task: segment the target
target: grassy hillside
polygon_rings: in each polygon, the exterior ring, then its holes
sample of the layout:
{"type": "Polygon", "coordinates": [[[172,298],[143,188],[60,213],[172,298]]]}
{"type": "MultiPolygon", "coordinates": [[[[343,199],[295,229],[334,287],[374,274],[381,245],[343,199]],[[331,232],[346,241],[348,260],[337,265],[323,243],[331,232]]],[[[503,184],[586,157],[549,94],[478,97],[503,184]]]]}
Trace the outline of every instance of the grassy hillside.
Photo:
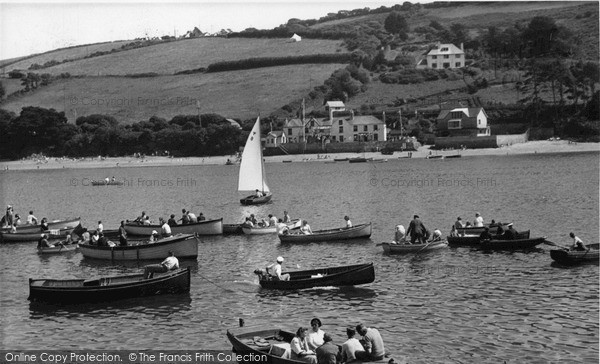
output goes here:
{"type": "Polygon", "coordinates": [[[289,42],[285,39],[261,39],[219,38],[207,37],[168,42],[151,46],[70,62],[47,68],[41,71],[55,75],[65,72],[75,75],[90,75],[95,76],[135,74],[144,73],[173,74],[180,71],[206,67],[213,62],[238,60],[243,58],[264,57],[277,57],[326,53],[334,53],[341,50],[341,41],[323,40],[306,40],[299,42],[289,42]]]}
{"type": "Polygon", "coordinates": [[[173,76],[163,76],[147,78],[99,77],[74,78],[57,81],[52,84],[24,97],[3,104],[2,108],[12,111],[18,114],[23,106],[33,105],[65,112],[71,123],[79,116],[88,115],[97,113],[111,115],[123,123],[145,120],[154,115],[169,119],[178,114],[197,114],[196,99],[200,101],[202,113],[216,113],[229,118],[239,118],[244,119],[256,116],[260,112],[263,116],[295,99],[302,97],[310,91],[311,87],[321,84],[337,69],[341,68],[345,65],[333,64],[329,65],[301,65],[264,68],[242,71],[173,76]]]}

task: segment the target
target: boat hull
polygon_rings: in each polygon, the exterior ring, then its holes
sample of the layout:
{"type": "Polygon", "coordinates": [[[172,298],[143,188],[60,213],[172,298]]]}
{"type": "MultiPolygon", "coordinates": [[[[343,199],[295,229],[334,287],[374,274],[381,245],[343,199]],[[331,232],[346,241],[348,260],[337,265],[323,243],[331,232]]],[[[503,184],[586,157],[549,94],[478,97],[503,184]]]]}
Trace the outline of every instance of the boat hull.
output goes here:
{"type": "Polygon", "coordinates": [[[317,269],[304,271],[288,272],[284,272],[281,274],[290,274],[290,281],[285,281],[260,279],[259,283],[261,287],[269,289],[290,290],[318,287],[341,286],[351,286],[372,283],[375,278],[375,273],[373,263],[363,264],[317,269]]]}
{"type": "MultiPolygon", "coordinates": [[[[202,221],[195,223],[173,226],[171,228],[172,234],[186,234],[209,235],[219,235],[223,234],[223,218],[218,219],[202,221]]],[[[141,225],[133,222],[125,223],[125,229],[128,234],[133,235],[150,236],[153,230],[157,231],[161,231],[161,225],[141,225]]]]}
{"type": "Polygon", "coordinates": [[[37,232],[30,232],[21,233],[23,232],[11,233],[1,233],[1,240],[3,243],[24,242],[29,242],[38,241],[43,233],[48,235],[48,240],[52,240],[65,239],[68,234],[72,233],[73,228],[65,228],[67,229],[56,230],[57,234],[51,231],[37,232]]]}
{"type": "MultiPolygon", "coordinates": [[[[277,233],[277,226],[259,227],[248,227],[242,226],[241,228],[244,234],[249,235],[259,235],[272,234],[277,233]]],[[[298,219],[294,219],[290,223],[286,223],[289,229],[295,229],[301,226],[301,221],[298,219]]]]}
{"type": "MultiPolygon", "coordinates": [[[[478,246],[480,242],[480,238],[479,235],[467,235],[463,236],[455,236],[457,237],[447,236],[447,240],[450,246],[478,246]]],[[[518,239],[530,239],[530,230],[526,230],[528,231],[519,232],[517,236],[518,239]]],[[[494,238],[499,240],[497,235],[492,235],[494,238]]]]}
{"type": "Polygon", "coordinates": [[[313,242],[334,241],[363,238],[369,238],[372,233],[372,223],[357,225],[351,228],[346,228],[314,231],[313,234],[307,235],[300,233],[279,234],[278,237],[282,243],[308,243],[313,242]]]}
{"type": "Polygon", "coordinates": [[[193,258],[197,258],[198,254],[198,240],[196,236],[188,234],[183,234],[163,239],[155,243],[111,247],[109,246],[95,246],[87,244],[79,244],[79,249],[85,258],[108,260],[117,261],[138,260],[165,259],[171,250],[178,259],[193,258]]]}
{"type": "Polygon", "coordinates": [[[558,263],[566,265],[572,265],[586,263],[594,263],[598,264],[600,257],[600,252],[599,248],[600,244],[593,244],[589,245],[590,250],[583,251],[578,251],[556,250],[551,250],[550,253],[551,258],[558,263]]]}
{"type": "MultiPolygon", "coordinates": [[[[487,224],[483,227],[470,227],[458,228],[456,232],[460,235],[466,234],[464,235],[478,235],[484,232],[486,226],[490,228],[490,230],[497,229],[498,225],[497,224],[491,225],[487,224]]],[[[504,224],[503,222],[502,226],[504,230],[508,230],[508,223],[504,224]]]]}
{"type": "MultiPolygon", "coordinates": [[[[81,219],[78,216],[78,218],[67,220],[56,220],[48,223],[48,228],[51,230],[59,230],[69,228],[74,228],[80,224],[81,219]]],[[[30,225],[24,224],[26,225],[21,225],[17,226],[17,233],[32,233],[41,232],[40,225],[30,225]]],[[[4,233],[5,232],[9,232],[9,228],[1,228],[0,232],[4,233]]]]}
{"type": "Polygon", "coordinates": [[[79,246],[75,244],[72,244],[68,245],[57,245],[53,247],[49,247],[37,248],[37,250],[38,254],[47,255],[57,254],[61,254],[69,252],[73,252],[77,251],[78,247],[79,246]]]}
{"type": "Polygon", "coordinates": [[[111,301],[130,298],[166,294],[190,292],[190,269],[186,268],[161,275],[157,274],[154,278],[144,279],[142,274],[108,277],[90,280],[78,279],[67,280],[29,279],[29,285],[30,291],[28,299],[34,301],[68,304],[74,303],[111,301]]]}
{"type": "Polygon", "coordinates": [[[496,240],[482,241],[479,245],[480,248],[484,250],[516,250],[531,249],[536,247],[536,246],[545,242],[545,238],[541,237],[537,238],[525,239],[503,240],[496,240]]]}
{"type": "Polygon", "coordinates": [[[121,186],[125,183],[124,182],[118,181],[111,181],[107,182],[103,181],[92,181],[91,184],[91,186],[121,186]]]}
{"type": "Polygon", "coordinates": [[[441,249],[448,247],[447,241],[444,240],[432,243],[420,244],[400,244],[382,243],[382,246],[385,253],[392,254],[407,254],[414,253],[423,252],[441,249]]]}
{"type": "Polygon", "coordinates": [[[240,199],[240,203],[244,205],[255,205],[264,204],[270,202],[271,198],[272,198],[272,194],[269,194],[262,197],[248,196],[242,199],[240,199]]]}
{"type": "Polygon", "coordinates": [[[226,235],[239,235],[243,234],[243,232],[241,224],[223,224],[223,234],[226,235]]]}

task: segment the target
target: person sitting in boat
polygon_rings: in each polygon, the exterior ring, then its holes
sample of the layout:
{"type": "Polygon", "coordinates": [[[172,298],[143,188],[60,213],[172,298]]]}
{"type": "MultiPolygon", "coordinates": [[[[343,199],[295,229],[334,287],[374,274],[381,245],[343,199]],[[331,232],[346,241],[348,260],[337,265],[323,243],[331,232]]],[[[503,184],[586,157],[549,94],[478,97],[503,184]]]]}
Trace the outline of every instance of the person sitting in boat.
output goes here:
{"type": "Polygon", "coordinates": [[[245,221],[241,225],[243,226],[241,227],[246,227],[250,228],[254,227],[254,225],[251,220],[250,217],[246,217],[245,221]]]}
{"type": "Polygon", "coordinates": [[[179,262],[172,251],[167,252],[169,255],[164,261],[159,264],[147,265],[144,270],[144,279],[152,278],[155,272],[162,273],[167,272],[171,270],[179,269],[179,262]]]}
{"type": "Polygon", "coordinates": [[[278,219],[274,216],[271,214],[268,215],[269,219],[269,226],[275,226],[275,228],[278,224],[278,219]]]}
{"type": "Polygon", "coordinates": [[[459,236],[456,226],[453,225],[451,228],[450,237],[457,237],[459,236]]]}
{"type": "Polygon", "coordinates": [[[346,228],[349,228],[353,227],[352,222],[350,220],[349,216],[345,215],[347,216],[344,216],[344,220],[346,221],[346,228]]]}
{"type": "Polygon", "coordinates": [[[454,224],[454,228],[456,229],[460,229],[464,228],[464,227],[461,217],[460,218],[459,216],[454,224]]]}
{"type": "Polygon", "coordinates": [[[66,239],[60,243],[63,245],[68,245],[73,244],[75,243],[74,239],[73,239],[71,234],[67,234],[66,239]]]}
{"type": "Polygon", "coordinates": [[[169,226],[173,227],[178,225],[176,220],[175,219],[175,215],[173,214],[171,214],[169,219],[167,223],[169,224],[169,226]]]}
{"type": "Polygon", "coordinates": [[[91,240],[91,236],[89,231],[86,229],[88,228],[84,228],[81,234],[81,236],[80,243],[85,244],[90,244],[91,240]]]}
{"type": "Polygon", "coordinates": [[[308,220],[303,220],[302,225],[300,229],[303,234],[308,235],[313,234],[312,230],[310,226],[307,221],[308,220]]]}
{"type": "Polygon", "coordinates": [[[432,236],[432,240],[430,240],[430,243],[435,242],[441,241],[442,239],[442,234],[440,230],[439,229],[435,229],[432,236]]]}
{"type": "Polygon", "coordinates": [[[507,229],[504,233],[504,239],[509,240],[513,240],[517,239],[518,235],[518,233],[514,228],[512,223],[511,223],[509,224],[508,225],[508,231],[507,229]]]}
{"type": "Polygon", "coordinates": [[[364,352],[364,349],[362,345],[359,340],[355,338],[356,330],[350,326],[346,329],[346,333],[348,338],[349,339],[342,344],[342,352],[341,363],[351,363],[357,360],[356,356],[356,352],[364,352]]]}
{"type": "Polygon", "coordinates": [[[187,213],[186,209],[182,209],[182,215],[181,219],[177,220],[183,222],[180,224],[185,225],[190,223],[190,219],[188,214],[187,213]]]}
{"type": "Polygon", "coordinates": [[[257,189],[256,188],[255,193],[254,197],[256,198],[259,198],[264,197],[264,194],[260,191],[257,189]]]}
{"type": "Polygon", "coordinates": [[[54,247],[54,245],[50,244],[48,240],[48,234],[41,234],[41,236],[39,240],[38,241],[38,249],[41,248],[47,248],[54,247]]]}
{"type": "Polygon", "coordinates": [[[197,216],[195,214],[188,210],[187,213],[189,218],[189,222],[192,223],[197,223],[198,221],[197,216]]]}
{"type": "Polygon", "coordinates": [[[276,260],[276,263],[271,265],[267,267],[266,268],[267,273],[271,275],[273,279],[274,279],[282,281],[289,281],[291,275],[287,274],[283,274],[282,276],[282,264],[284,260],[284,258],[280,256],[278,256],[276,260]]]}
{"type": "Polygon", "coordinates": [[[141,216],[137,217],[133,222],[137,222],[139,224],[143,224],[143,223],[146,219],[147,215],[146,215],[145,211],[142,211],[141,216]]]}
{"type": "Polygon", "coordinates": [[[288,212],[284,210],[283,215],[283,222],[285,223],[289,223],[291,222],[291,218],[288,213],[288,212]]]}
{"type": "Polygon", "coordinates": [[[413,215],[413,219],[410,223],[407,231],[407,235],[410,235],[411,238],[410,243],[413,244],[418,241],[419,244],[426,244],[426,232],[427,230],[421,221],[418,215],[413,215]]]}
{"type": "Polygon", "coordinates": [[[483,227],[484,225],[484,221],[482,217],[479,213],[476,213],[475,215],[474,226],[477,227],[483,227]]]}
{"type": "Polygon", "coordinates": [[[465,228],[469,228],[474,226],[470,223],[472,222],[467,222],[465,226],[465,228]]]}
{"type": "Polygon", "coordinates": [[[355,354],[357,359],[364,361],[376,361],[383,360],[385,353],[384,345],[383,340],[378,330],[374,328],[369,328],[362,324],[358,324],[356,327],[356,332],[364,338],[360,341],[364,348],[364,351],[357,351],[355,354]]]}
{"type": "Polygon", "coordinates": [[[158,232],[155,230],[153,230],[150,235],[148,243],[154,243],[158,241],[158,232]]]}
{"type": "Polygon", "coordinates": [[[584,251],[589,250],[580,238],[576,236],[573,232],[570,232],[569,236],[573,239],[573,245],[571,246],[571,250],[578,251],[584,251]]]}
{"type": "Polygon", "coordinates": [[[280,235],[284,235],[289,233],[289,228],[287,224],[283,223],[282,219],[278,219],[277,228],[277,233],[280,235]]]}
{"type": "Polygon", "coordinates": [[[29,214],[27,218],[27,224],[32,225],[37,225],[38,223],[38,222],[37,218],[33,215],[33,211],[29,211],[29,214]]]}
{"type": "Polygon", "coordinates": [[[318,364],[335,364],[339,362],[341,358],[340,347],[332,342],[332,337],[328,334],[324,334],[324,343],[315,350],[318,364]]]}
{"type": "Polygon", "coordinates": [[[252,222],[253,226],[255,226],[259,223],[258,222],[254,214],[251,214],[250,217],[250,221],[252,222]]]}
{"type": "Polygon", "coordinates": [[[311,329],[307,332],[307,340],[308,348],[314,351],[320,346],[324,344],[324,338],[325,332],[321,328],[322,324],[321,320],[317,318],[313,318],[310,322],[311,329]]]}
{"type": "Polygon", "coordinates": [[[19,214],[15,214],[14,218],[13,225],[16,226],[22,225],[22,222],[19,214]]]}
{"type": "Polygon", "coordinates": [[[49,225],[47,221],[47,218],[43,217],[40,224],[40,227],[42,231],[46,231],[49,230],[49,225]]]}
{"type": "Polygon", "coordinates": [[[116,182],[116,178],[113,176],[111,179],[112,184],[113,183],[116,182]]]}
{"type": "Polygon", "coordinates": [[[397,225],[395,228],[394,237],[392,243],[393,244],[407,243],[406,242],[406,233],[405,229],[403,225],[397,225]]]}
{"type": "Polygon", "coordinates": [[[109,177],[106,177],[104,180],[106,185],[107,184],[108,184],[110,180],[109,177]]]}
{"type": "Polygon", "coordinates": [[[484,229],[484,230],[480,235],[480,241],[487,241],[491,240],[493,236],[492,235],[489,230],[489,227],[486,226],[484,229]]]}
{"type": "Polygon", "coordinates": [[[143,221],[143,225],[148,226],[152,224],[149,218],[149,216],[146,216],[144,220],[143,221]]]}
{"type": "Polygon", "coordinates": [[[498,226],[496,231],[496,235],[499,235],[500,236],[504,234],[504,232],[505,232],[501,222],[498,222],[497,224],[498,226]]]}
{"type": "Polygon", "coordinates": [[[163,237],[168,237],[172,236],[172,233],[171,228],[167,222],[161,217],[160,219],[161,223],[161,233],[163,237]]]}
{"type": "Polygon", "coordinates": [[[98,231],[94,231],[91,237],[90,241],[90,245],[95,245],[97,246],[99,242],[100,237],[98,231]]]}
{"type": "Polygon", "coordinates": [[[306,339],[307,333],[307,329],[301,326],[297,331],[295,335],[290,344],[291,348],[291,359],[313,364],[317,363],[316,355],[313,351],[309,349],[306,339]]]}
{"type": "Polygon", "coordinates": [[[16,222],[14,223],[10,226],[10,233],[17,233],[17,229],[16,226],[17,226],[16,222]]]}
{"type": "Polygon", "coordinates": [[[202,212],[201,212],[198,217],[198,222],[203,221],[207,220],[206,219],[206,218],[203,214],[202,212]]]}
{"type": "Polygon", "coordinates": [[[119,227],[118,231],[119,237],[119,242],[121,246],[125,246],[128,244],[127,239],[127,233],[125,227],[125,222],[122,220],[119,227]]]}

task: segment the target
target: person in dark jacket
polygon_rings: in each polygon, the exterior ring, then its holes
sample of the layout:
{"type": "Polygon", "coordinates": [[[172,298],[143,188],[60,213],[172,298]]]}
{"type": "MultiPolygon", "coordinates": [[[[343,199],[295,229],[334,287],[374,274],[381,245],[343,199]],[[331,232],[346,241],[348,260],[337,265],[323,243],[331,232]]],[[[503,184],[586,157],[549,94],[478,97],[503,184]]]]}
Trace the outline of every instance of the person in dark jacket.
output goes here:
{"type": "Polygon", "coordinates": [[[414,215],[413,219],[410,223],[407,231],[407,235],[410,235],[411,239],[411,244],[415,244],[418,239],[418,244],[422,244],[426,243],[426,229],[420,219],[418,215],[414,215]]]}

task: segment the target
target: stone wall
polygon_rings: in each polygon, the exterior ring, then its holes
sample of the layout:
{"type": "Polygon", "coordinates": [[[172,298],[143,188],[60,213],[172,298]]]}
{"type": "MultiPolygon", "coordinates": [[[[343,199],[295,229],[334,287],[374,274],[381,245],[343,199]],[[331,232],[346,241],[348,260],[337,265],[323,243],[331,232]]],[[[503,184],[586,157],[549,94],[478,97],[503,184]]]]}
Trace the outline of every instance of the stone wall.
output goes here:
{"type": "Polygon", "coordinates": [[[416,144],[398,141],[390,142],[378,141],[380,142],[350,142],[328,143],[323,144],[319,143],[287,143],[283,144],[283,148],[287,151],[287,153],[278,147],[269,147],[264,149],[264,155],[268,156],[290,154],[310,154],[333,153],[352,153],[377,152],[384,148],[391,149],[395,151],[408,150],[416,151],[420,145],[417,141],[416,144]]]}
{"type": "Polygon", "coordinates": [[[500,146],[505,146],[514,144],[527,142],[529,138],[529,130],[521,134],[501,135],[497,135],[482,137],[435,137],[435,149],[442,149],[449,148],[458,149],[463,147],[470,148],[496,148],[500,146]]]}

